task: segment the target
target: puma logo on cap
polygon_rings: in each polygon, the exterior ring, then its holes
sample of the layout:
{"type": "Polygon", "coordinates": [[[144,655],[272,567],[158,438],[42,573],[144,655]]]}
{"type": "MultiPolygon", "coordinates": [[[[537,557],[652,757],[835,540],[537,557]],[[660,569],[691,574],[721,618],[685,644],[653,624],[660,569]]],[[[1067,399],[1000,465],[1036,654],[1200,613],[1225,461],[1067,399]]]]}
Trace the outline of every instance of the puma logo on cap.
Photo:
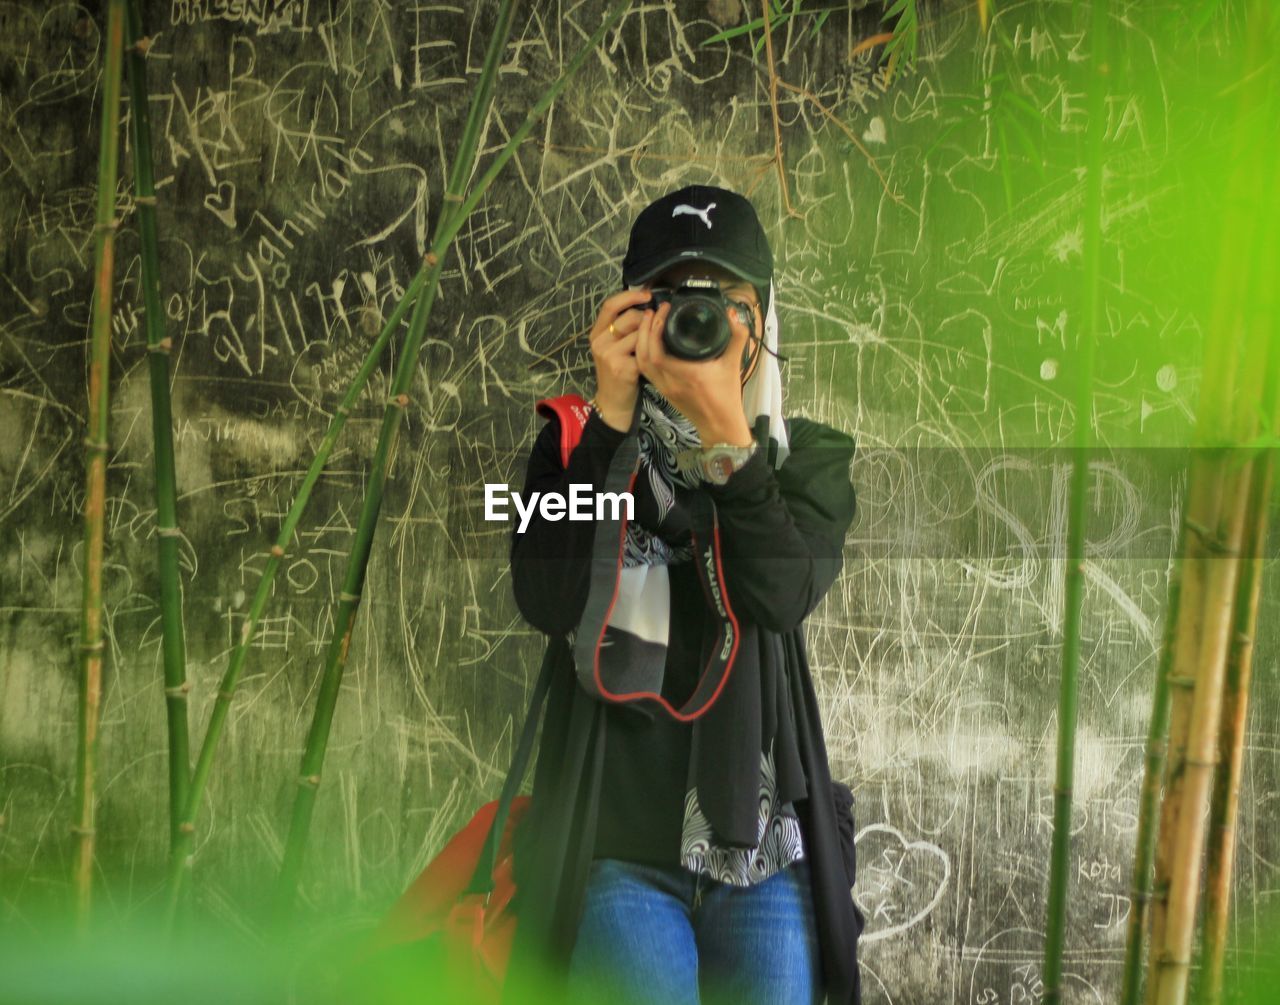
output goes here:
{"type": "Polygon", "coordinates": [[[712,224],[709,218],[709,214],[712,209],[716,208],[716,203],[713,202],[703,209],[698,209],[686,204],[677,205],[674,209],[672,215],[673,218],[680,215],[693,215],[699,217],[706,225],[710,229],[712,224]]]}

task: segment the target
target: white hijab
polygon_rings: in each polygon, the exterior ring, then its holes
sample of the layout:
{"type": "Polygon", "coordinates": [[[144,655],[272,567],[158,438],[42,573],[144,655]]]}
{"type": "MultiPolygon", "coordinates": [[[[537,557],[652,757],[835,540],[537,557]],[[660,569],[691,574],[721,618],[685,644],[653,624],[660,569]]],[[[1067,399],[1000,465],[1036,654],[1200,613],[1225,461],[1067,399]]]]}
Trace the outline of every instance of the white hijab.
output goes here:
{"type": "MultiPolygon", "coordinates": [[[[784,462],[789,453],[789,445],[783,418],[783,393],[781,376],[777,358],[779,331],[775,300],[775,288],[770,280],[764,325],[764,345],[757,351],[762,355],[743,389],[744,411],[754,431],[761,416],[768,416],[768,437],[777,443],[777,452],[774,464],[776,470],[784,462]]],[[[768,448],[768,443],[761,443],[762,448],[768,448]]]]}

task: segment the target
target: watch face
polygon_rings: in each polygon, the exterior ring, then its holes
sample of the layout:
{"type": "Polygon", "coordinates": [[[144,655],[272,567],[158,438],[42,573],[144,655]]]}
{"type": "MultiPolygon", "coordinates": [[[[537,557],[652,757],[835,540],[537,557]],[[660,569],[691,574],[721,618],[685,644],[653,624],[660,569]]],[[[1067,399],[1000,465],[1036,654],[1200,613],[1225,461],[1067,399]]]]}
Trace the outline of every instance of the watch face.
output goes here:
{"type": "Polygon", "coordinates": [[[719,444],[706,449],[701,456],[702,471],[706,480],[714,484],[721,485],[725,484],[733,473],[743,466],[755,451],[755,446],[741,447],[719,444]]]}
{"type": "Polygon", "coordinates": [[[707,467],[710,480],[717,484],[724,484],[732,473],[734,468],[732,458],[725,454],[719,454],[709,460],[707,467]]]}

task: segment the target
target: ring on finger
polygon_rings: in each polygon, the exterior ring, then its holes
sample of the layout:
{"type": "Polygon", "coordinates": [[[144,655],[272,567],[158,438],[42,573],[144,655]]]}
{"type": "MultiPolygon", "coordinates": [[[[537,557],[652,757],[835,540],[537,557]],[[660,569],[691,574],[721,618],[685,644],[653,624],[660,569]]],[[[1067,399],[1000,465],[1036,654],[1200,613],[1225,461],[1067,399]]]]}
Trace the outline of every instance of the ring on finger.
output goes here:
{"type": "Polygon", "coordinates": [[[618,334],[612,321],[608,324],[608,329],[611,335],[617,338],[618,334]]]}

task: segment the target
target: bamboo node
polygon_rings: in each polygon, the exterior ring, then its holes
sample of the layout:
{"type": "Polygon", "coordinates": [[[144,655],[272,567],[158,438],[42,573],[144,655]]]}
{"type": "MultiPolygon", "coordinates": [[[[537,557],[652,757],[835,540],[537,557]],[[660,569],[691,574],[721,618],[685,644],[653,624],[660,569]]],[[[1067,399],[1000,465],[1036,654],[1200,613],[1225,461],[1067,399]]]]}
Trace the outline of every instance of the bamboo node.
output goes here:
{"type": "Polygon", "coordinates": [[[1251,646],[1254,641],[1254,636],[1249,633],[1241,631],[1235,632],[1235,642],[1241,646],[1251,646]]]}
{"type": "Polygon", "coordinates": [[[397,395],[393,398],[391,403],[395,406],[402,409],[407,408],[410,402],[410,397],[406,394],[402,393],[397,395]]]}
{"type": "Polygon", "coordinates": [[[183,684],[164,688],[164,693],[166,697],[179,698],[184,698],[191,690],[191,682],[185,680],[183,684]]]}
{"type": "Polygon", "coordinates": [[[171,353],[173,344],[171,338],[166,336],[154,344],[149,344],[147,348],[147,352],[156,354],[167,355],[171,353]]]}
{"type": "Polygon", "coordinates": [[[433,251],[428,251],[425,257],[425,262],[428,267],[434,267],[439,263],[439,259],[433,251]]]}
{"type": "Polygon", "coordinates": [[[350,408],[344,404],[339,404],[335,409],[335,413],[344,417],[344,419],[350,417],[350,408]]]}
{"type": "Polygon", "coordinates": [[[95,224],[93,229],[95,234],[106,233],[113,233],[117,231],[120,223],[119,218],[113,218],[107,222],[95,224]]]}
{"type": "Polygon", "coordinates": [[[1213,529],[1209,528],[1193,519],[1189,518],[1185,521],[1187,528],[1193,532],[1201,539],[1202,545],[1208,553],[1225,557],[1234,557],[1238,556],[1238,550],[1229,546],[1213,529]]]}
{"type": "Polygon", "coordinates": [[[459,193],[446,192],[443,197],[444,201],[459,203],[463,203],[463,196],[459,193]]]}
{"type": "Polygon", "coordinates": [[[178,830],[180,833],[188,835],[193,835],[195,831],[195,828],[193,823],[189,821],[184,821],[179,825],[178,830]]]}
{"type": "Polygon", "coordinates": [[[1167,682],[1170,686],[1177,687],[1194,687],[1196,680],[1194,676],[1186,675],[1171,675],[1167,678],[1167,682]]]}
{"type": "Polygon", "coordinates": [[[107,453],[109,449],[109,443],[106,441],[98,441],[94,440],[90,437],[85,437],[83,443],[87,451],[93,453],[107,453]]]}
{"type": "Polygon", "coordinates": [[[283,558],[285,555],[285,551],[283,547],[278,544],[274,544],[269,551],[271,555],[276,558],[283,558]]]}
{"type": "Polygon", "coordinates": [[[344,591],[339,594],[339,598],[340,602],[346,602],[357,603],[360,599],[360,595],[347,592],[344,591]]]}
{"type": "Polygon", "coordinates": [[[1198,767],[1214,767],[1219,763],[1217,758],[1203,759],[1188,757],[1183,757],[1183,764],[1198,767]]]}
{"type": "Polygon", "coordinates": [[[72,834],[83,837],[91,837],[96,833],[95,828],[91,826],[87,827],[74,824],[69,828],[72,834]]]}
{"type": "Polygon", "coordinates": [[[227,689],[220,689],[217,693],[217,698],[230,702],[234,696],[234,691],[227,689]]]}
{"type": "Polygon", "coordinates": [[[1204,525],[1192,518],[1188,517],[1185,520],[1186,529],[1192,532],[1202,539],[1206,539],[1212,536],[1211,531],[1204,525]]]}
{"type": "Polygon", "coordinates": [[[153,194],[151,195],[134,195],[134,202],[136,205],[154,208],[157,204],[157,197],[153,194]]]}
{"type": "Polygon", "coordinates": [[[157,527],[157,536],[168,538],[179,538],[183,535],[178,527],[175,526],[171,527],[157,527]]]}
{"type": "Polygon", "coordinates": [[[320,774],[302,775],[298,780],[298,784],[312,788],[318,788],[320,781],[320,774]]]}
{"type": "Polygon", "coordinates": [[[98,641],[89,643],[82,643],[79,648],[82,652],[92,654],[100,654],[104,652],[105,646],[104,640],[99,639],[98,641]]]}

